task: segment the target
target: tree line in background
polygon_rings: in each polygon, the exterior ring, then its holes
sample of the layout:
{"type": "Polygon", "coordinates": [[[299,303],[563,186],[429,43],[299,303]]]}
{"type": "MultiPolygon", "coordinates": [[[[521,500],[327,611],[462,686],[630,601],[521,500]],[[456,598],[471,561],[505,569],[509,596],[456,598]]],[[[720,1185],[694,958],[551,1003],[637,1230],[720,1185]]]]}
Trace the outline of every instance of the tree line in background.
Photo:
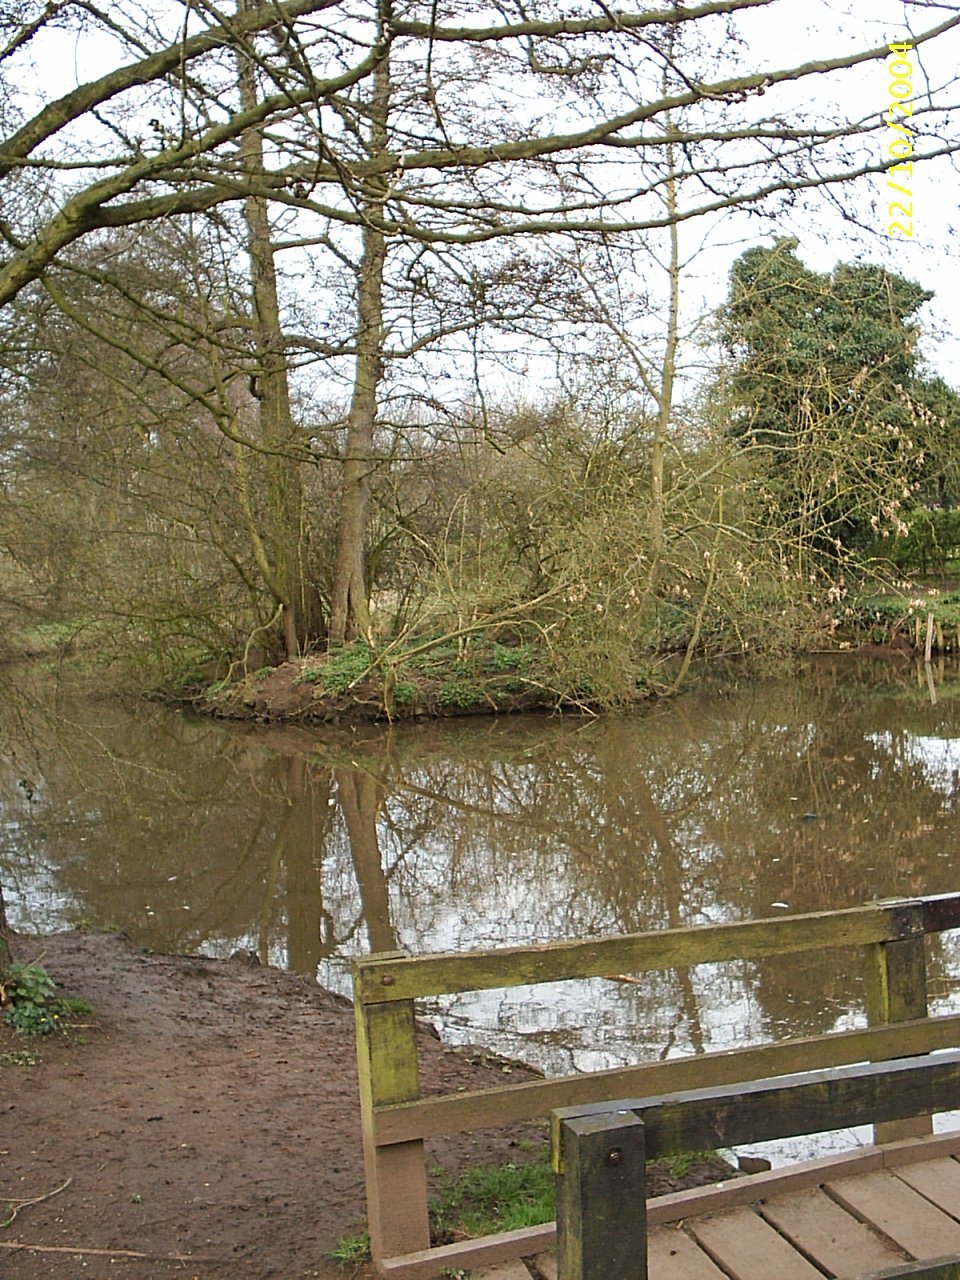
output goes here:
{"type": "MultiPolygon", "coordinates": [[[[922,365],[918,311],[931,295],[892,272],[858,262],[821,275],[803,266],[795,240],[749,250],[736,261],[722,314],[691,334],[683,324],[681,224],[748,204],[766,210],[883,167],[863,146],[883,120],[819,121],[787,107],[778,90],[883,57],[876,48],[762,74],[742,67],[740,22],[773,0],[731,0],[614,12],[603,5],[510,4],[460,17],[435,5],[241,0],[233,16],[199,3],[165,32],[172,11],[22,3],[0,14],[0,181],[5,187],[0,233],[0,599],[5,615],[89,627],[103,653],[133,662],[145,682],[170,684],[209,659],[239,671],[363,640],[368,655],[449,641],[463,654],[479,635],[538,646],[549,695],[611,703],[631,698],[662,649],[695,652],[760,650],[805,642],[854,580],[909,532],[912,513],[955,503],[957,395],[922,365]],[[58,37],[109,39],[117,53],[114,69],[57,98],[23,88],[31,59],[58,37]],[[550,386],[516,395],[523,363],[550,386]]],[[[957,148],[933,107],[916,106],[917,149],[934,156],[957,148]]],[[[915,42],[943,40],[960,21],[950,14],[915,42]]]]}

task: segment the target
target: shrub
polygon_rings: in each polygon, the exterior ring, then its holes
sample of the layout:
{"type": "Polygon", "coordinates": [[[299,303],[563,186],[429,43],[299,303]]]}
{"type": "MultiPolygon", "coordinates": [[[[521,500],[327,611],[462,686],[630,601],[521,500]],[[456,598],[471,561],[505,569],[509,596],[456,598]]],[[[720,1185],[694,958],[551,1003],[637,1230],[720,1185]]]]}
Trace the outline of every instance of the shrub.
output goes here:
{"type": "Polygon", "coordinates": [[[57,1031],[65,1032],[72,1016],[92,1013],[91,1007],[83,1001],[60,998],[52,998],[57,987],[43,966],[36,962],[14,962],[5,967],[0,974],[0,1005],[3,1009],[3,1019],[19,1033],[31,1035],[47,1035],[57,1031]]]}

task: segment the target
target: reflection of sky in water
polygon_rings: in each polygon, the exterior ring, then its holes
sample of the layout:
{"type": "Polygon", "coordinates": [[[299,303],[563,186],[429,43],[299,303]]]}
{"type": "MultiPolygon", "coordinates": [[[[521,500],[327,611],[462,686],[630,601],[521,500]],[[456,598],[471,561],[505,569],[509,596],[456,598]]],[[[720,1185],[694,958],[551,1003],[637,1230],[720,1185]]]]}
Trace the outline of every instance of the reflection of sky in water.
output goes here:
{"type": "MultiPolygon", "coordinates": [[[[699,694],[634,717],[599,722],[519,721],[373,734],[345,750],[318,730],[291,741],[266,731],[195,722],[152,707],[133,717],[114,708],[89,710],[94,730],[64,744],[54,735],[0,770],[0,871],[14,927],[47,930],[76,919],[123,928],[144,946],[225,956],[240,948],[317,975],[331,988],[349,993],[348,956],[371,949],[442,952],[755,918],[954,889],[955,781],[960,765],[960,721],[946,687],[937,709],[905,696],[893,678],[884,695],[828,680],[771,684],[719,699],[699,694]]],[[[597,1069],[839,1029],[862,1021],[858,953],[852,952],[765,962],[736,962],[648,974],[633,982],[599,979],[451,996],[422,1005],[450,1042],[481,1044],[555,1072],[597,1069]]],[[[960,944],[953,935],[931,949],[933,1005],[951,1011],[960,974],[960,944]]]]}
{"type": "Polygon", "coordinates": [[[921,766],[930,785],[951,798],[956,797],[960,775],[960,738],[946,738],[904,733],[897,745],[891,732],[868,735],[868,739],[892,753],[896,745],[906,762],[921,766]]]}

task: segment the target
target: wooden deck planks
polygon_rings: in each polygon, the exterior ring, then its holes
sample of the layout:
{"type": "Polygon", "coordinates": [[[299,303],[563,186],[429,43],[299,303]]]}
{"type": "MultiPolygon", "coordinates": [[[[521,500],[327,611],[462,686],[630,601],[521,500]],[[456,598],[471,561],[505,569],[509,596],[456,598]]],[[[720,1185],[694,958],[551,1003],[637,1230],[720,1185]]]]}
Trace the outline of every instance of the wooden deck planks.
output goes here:
{"type": "Polygon", "coordinates": [[[558,1280],[557,1262],[554,1255],[549,1253],[543,1253],[535,1256],[533,1261],[543,1280],[558,1280]]]}
{"type": "Polygon", "coordinates": [[[889,1172],[877,1172],[857,1178],[842,1180],[828,1184],[829,1194],[857,1215],[871,1222],[915,1258],[930,1258],[960,1254],[960,1224],[944,1213],[901,1179],[889,1172]]]}
{"type": "Polygon", "coordinates": [[[910,1165],[896,1171],[896,1176],[956,1219],[960,1219],[960,1163],[948,1158],[910,1165]]]}
{"type": "Polygon", "coordinates": [[[665,1226],[654,1229],[648,1238],[648,1270],[649,1280],[729,1280],[724,1274],[685,1232],[678,1226],[665,1226]]]}
{"type": "MultiPolygon", "coordinates": [[[[767,1222],[751,1209],[741,1208],[723,1214],[689,1221],[686,1228],[733,1280],[770,1280],[773,1275],[779,1280],[823,1280],[822,1274],[801,1255],[767,1222]]],[[[650,1280],[658,1280],[654,1274],[650,1280]]]]}
{"type": "MultiPolygon", "coordinates": [[[[822,1280],[825,1272],[842,1280],[861,1280],[868,1276],[917,1276],[932,1280],[960,1280],[960,1262],[945,1264],[942,1254],[960,1257],[960,1246],[941,1247],[960,1230],[960,1136],[956,1134],[866,1151],[857,1157],[810,1162],[796,1169],[800,1190],[791,1190],[783,1181],[795,1172],[782,1170],[733,1181],[720,1187],[680,1193],[650,1202],[649,1280],[822,1280]],[[888,1240],[860,1219],[875,1223],[888,1240]],[[911,1254],[925,1261],[907,1261],[911,1254]]],[[[538,1253],[532,1263],[544,1280],[558,1280],[553,1254],[538,1253]]],[[[522,1280],[528,1269],[517,1272],[501,1266],[476,1273],[485,1280],[522,1280]]]]}
{"type": "Polygon", "coordinates": [[[833,1200],[820,1188],[775,1197],[759,1207],[762,1216],[806,1254],[839,1280],[852,1280],[903,1262],[907,1255],[887,1244],[833,1200]]]}

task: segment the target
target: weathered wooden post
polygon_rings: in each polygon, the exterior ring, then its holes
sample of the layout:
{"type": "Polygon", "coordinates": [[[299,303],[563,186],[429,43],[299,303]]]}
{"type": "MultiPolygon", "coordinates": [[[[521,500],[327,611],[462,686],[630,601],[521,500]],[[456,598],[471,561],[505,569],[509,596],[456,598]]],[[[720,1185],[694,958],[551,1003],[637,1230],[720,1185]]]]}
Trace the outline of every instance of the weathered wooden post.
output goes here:
{"type": "Polygon", "coordinates": [[[553,1117],[553,1155],[557,1181],[557,1255],[559,1280],[647,1280],[645,1144],[643,1120],[628,1110],[589,1116],[553,1117]]]}
{"type": "MultiPolygon", "coordinates": [[[[865,945],[866,1010],[870,1026],[925,1018],[928,1014],[923,911],[922,903],[908,901],[890,905],[892,914],[903,936],[895,941],[872,943],[865,945]]],[[[932,1120],[928,1116],[874,1125],[874,1137],[876,1142],[890,1142],[929,1135],[932,1131],[932,1120]]]]}
{"type": "MultiPolygon", "coordinates": [[[[423,1140],[408,1141],[382,1146],[377,1144],[375,1107],[416,1100],[420,1097],[413,1000],[384,1003],[365,1003],[356,980],[354,984],[359,1086],[368,1219],[372,1254],[375,1264],[383,1259],[430,1248],[426,1175],[423,1140]]],[[[387,953],[365,959],[394,959],[403,953],[387,953]]]]}

